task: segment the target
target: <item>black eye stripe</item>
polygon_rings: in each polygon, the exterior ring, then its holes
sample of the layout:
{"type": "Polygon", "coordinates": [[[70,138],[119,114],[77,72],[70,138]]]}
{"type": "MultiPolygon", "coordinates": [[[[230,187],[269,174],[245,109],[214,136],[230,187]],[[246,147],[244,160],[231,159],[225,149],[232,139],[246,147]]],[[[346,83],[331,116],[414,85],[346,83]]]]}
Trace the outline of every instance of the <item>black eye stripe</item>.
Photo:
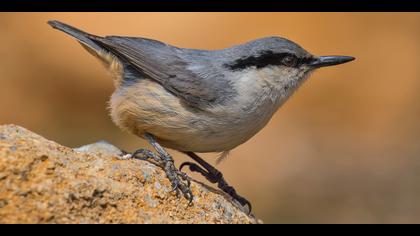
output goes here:
{"type": "Polygon", "coordinates": [[[232,70],[240,70],[245,69],[249,67],[255,66],[257,68],[262,68],[266,66],[273,65],[279,65],[283,64],[283,59],[287,57],[291,57],[296,58],[296,63],[293,63],[292,67],[297,67],[310,61],[313,58],[298,58],[294,55],[289,53],[275,53],[272,51],[265,51],[258,56],[250,56],[245,58],[241,58],[236,60],[232,63],[228,64],[224,64],[224,66],[232,70]]]}

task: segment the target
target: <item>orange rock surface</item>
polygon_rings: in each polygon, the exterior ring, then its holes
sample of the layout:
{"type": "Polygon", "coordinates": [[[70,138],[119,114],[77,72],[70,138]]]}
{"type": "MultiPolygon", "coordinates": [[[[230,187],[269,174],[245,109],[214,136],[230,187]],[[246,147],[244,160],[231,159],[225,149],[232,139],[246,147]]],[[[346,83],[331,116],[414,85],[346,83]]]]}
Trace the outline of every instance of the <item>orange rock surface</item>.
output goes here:
{"type": "Polygon", "coordinates": [[[193,205],[188,207],[188,201],[170,191],[171,187],[162,170],[154,165],[147,162],[136,160],[117,160],[119,150],[110,144],[102,143],[87,146],[77,149],[68,148],[48,140],[21,127],[13,125],[2,125],[0,129],[0,223],[258,223],[255,218],[244,213],[224,196],[212,189],[194,181],[192,183],[192,190],[195,195],[193,205]]]}

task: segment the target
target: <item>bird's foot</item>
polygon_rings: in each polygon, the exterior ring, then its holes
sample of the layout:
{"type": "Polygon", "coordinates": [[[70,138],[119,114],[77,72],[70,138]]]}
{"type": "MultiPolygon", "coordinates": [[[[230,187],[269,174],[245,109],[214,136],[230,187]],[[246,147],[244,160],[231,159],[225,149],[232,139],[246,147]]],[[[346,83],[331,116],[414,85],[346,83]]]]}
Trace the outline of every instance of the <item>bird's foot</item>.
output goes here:
{"type": "Polygon", "coordinates": [[[193,200],[193,195],[190,188],[190,179],[187,175],[176,168],[174,164],[174,161],[170,155],[166,153],[163,155],[158,155],[149,150],[145,149],[140,149],[131,154],[131,158],[147,161],[152,163],[162,168],[165,172],[172,186],[172,191],[176,191],[178,196],[180,192],[189,202],[189,206],[193,200]]]}
{"type": "Polygon", "coordinates": [[[202,167],[194,163],[190,162],[183,162],[178,170],[182,170],[183,167],[188,166],[191,172],[197,172],[199,173],[206,178],[209,182],[213,183],[217,183],[219,188],[230,196],[241,205],[244,207],[247,207],[248,213],[249,214],[251,213],[252,207],[251,203],[248,200],[241,196],[237,194],[236,190],[231,186],[228,184],[224,178],[222,173],[216,169],[217,168],[211,167],[208,163],[208,167],[206,164],[207,170],[202,167]]]}

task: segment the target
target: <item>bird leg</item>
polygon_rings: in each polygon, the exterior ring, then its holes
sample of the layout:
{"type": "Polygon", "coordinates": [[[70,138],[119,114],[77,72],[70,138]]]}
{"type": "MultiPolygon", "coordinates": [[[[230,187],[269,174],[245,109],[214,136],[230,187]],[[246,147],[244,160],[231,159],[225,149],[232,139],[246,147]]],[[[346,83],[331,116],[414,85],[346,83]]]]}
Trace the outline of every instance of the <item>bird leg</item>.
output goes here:
{"type": "Polygon", "coordinates": [[[153,135],[146,133],[144,137],[153,147],[156,150],[157,154],[156,154],[149,150],[145,149],[140,149],[134,152],[131,157],[136,159],[148,161],[161,167],[165,172],[172,185],[173,191],[176,191],[177,193],[181,192],[186,199],[189,200],[190,205],[193,199],[193,195],[190,189],[190,181],[188,176],[184,173],[179,170],[175,167],[173,158],[168,154],[162,146],[158,144],[153,135]]]}
{"type": "Polygon", "coordinates": [[[226,182],[224,178],[222,173],[201,158],[193,152],[184,152],[200,165],[190,162],[183,162],[178,170],[182,170],[183,167],[188,166],[190,171],[199,173],[206,178],[209,182],[213,183],[217,183],[219,188],[226,193],[230,195],[233,199],[237,201],[243,206],[248,206],[249,214],[252,209],[250,202],[241,196],[237,194],[236,190],[226,182]]]}

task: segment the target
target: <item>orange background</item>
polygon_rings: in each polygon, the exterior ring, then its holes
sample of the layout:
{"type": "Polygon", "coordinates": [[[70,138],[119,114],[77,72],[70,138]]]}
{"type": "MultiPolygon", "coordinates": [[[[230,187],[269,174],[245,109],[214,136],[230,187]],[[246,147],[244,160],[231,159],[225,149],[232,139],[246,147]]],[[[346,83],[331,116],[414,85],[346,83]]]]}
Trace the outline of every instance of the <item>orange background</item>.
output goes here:
{"type": "MultiPolygon", "coordinates": [[[[52,19],[60,20],[95,34],[138,36],[156,39],[181,47],[208,49],[220,49],[261,37],[273,35],[286,37],[296,42],[315,55],[340,54],[354,56],[358,59],[350,64],[320,69],[276,114],[268,125],[252,139],[232,152],[230,158],[218,166],[232,185],[253,203],[256,215],[266,222],[285,223],[349,222],[353,223],[420,222],[420,140],[420,71],[419,67],[420,43],[420,13],[375,13],[0,13],[0,124],[13,123],[23,126],[63,145],[74,147],[104,139],[129,152],[146,145],[143,140],[123,132],[113,125],[107,113],[107,101],[113,90],[111,78],[101,64],[84,50],[71,38],[49,27],[45,21],[52,19]]],[[[178,164],[187,158],[173,151],[178,164]]],[[[215,154],[204,155],[214,164],[215,154]]]]}

